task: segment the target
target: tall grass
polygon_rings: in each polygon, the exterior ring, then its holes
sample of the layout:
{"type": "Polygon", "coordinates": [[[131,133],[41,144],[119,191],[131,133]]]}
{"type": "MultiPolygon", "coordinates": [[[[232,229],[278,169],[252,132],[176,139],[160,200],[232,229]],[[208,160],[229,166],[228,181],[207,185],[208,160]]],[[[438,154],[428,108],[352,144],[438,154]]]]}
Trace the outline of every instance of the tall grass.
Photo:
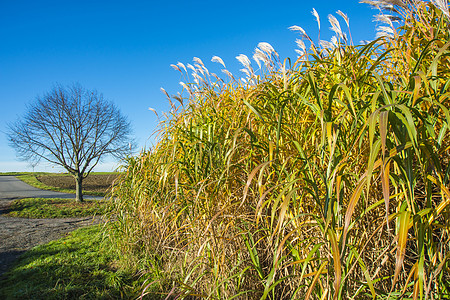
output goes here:
{"type": "MultiPolygon", "coordinates": [[[[172,109],[161,122],[156,147],[129,159],[124,175],[114,189],[115,230],[113,235],[127,262],[145,261],[152,278],[148,285],[158,284],[169,293],[179,297],[217,299],[399,299],[448,299],[450,294],[449,253],[449,186],[449,87],[449,24],[447,3],[414,1],[372,1],[372,5],[398,4],[387,8],[395,13],[393,17],[382,13],[378,18],[386,22],[377,40],[361,46],[352,45],[350,32],[344,34],[336,18],[328,17],[337,36],[332,41],[315,43],[298,25],[291,28],[301,34],[297,60],[281,59],[268,43],[259,44],[254,56],[258,69],[244,54],[237,57],[244,67],[245,78],[237,79],[226,69],[227,79],[223,80],[208,70],[199,58],[191,65],[179,64],[172,66],[184,74],[183,93],[171,98],[172,109]],[[400,19],[400,27],[391,24],[400,19]]],[[[224,63],[216,56],[212,61],[224,63]]],[[[348,22],[347,16],[338,12],[348,22]]]]}

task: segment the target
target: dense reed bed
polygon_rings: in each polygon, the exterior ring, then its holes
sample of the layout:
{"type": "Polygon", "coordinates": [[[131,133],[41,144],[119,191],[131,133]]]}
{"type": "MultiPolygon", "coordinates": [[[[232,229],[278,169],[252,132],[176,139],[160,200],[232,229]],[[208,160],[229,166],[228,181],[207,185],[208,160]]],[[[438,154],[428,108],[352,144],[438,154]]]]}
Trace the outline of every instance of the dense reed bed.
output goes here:
{"type": "MultiPolygon", "coordinates": [[[[314,42],[300,26],[290,27],[300,34],[297,60],[282,59],[268,43],[260,43],[254,52],[255,65],[244,55],[237,56],[247,77],[238,79],[225,69],[226,79],[209,72],[201,60],[195,57],[193,65],[179,63],[173,67],[184,74],[183,93],[171,98],[172,109],[161,121],[155,147],[129,159],[123,176],[113,190],[115,230],[110,233],[127,264],[147,265],[141,271],[149,277],[148,285],[158,286],[173,297],[219,299],[450,299],[449,207],[450,101],[449,18],[447,1],[365,1],[382,9],[378,19],[384,23],[376,40],[361,46],[352,45],[350,32],[344,33],[337,19],[332,16],[328,18],[336,35],[330,42],[314,42]]],[[[348,16],[338,11],[339,16],[348,24],[348,16]]],[[[225,65],[220,58],[214,56],[213,61],[225,65]]]]}

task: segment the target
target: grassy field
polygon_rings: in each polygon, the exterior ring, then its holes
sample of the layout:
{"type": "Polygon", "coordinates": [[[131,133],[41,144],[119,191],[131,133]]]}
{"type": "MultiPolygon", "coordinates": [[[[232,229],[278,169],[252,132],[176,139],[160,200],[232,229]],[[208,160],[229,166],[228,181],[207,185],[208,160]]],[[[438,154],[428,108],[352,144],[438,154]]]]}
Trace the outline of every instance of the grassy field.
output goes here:
{"type": "Polygon", "coordinates": [[[25,253],[0,282],[0,299],[132,299],[138,297],[142,282],[139,278],[138,274],[118,268],[114,265],[114,255],[103,238],[101,225],[76,230],[66,237],[48,244],[36,247],[25,253]]]}

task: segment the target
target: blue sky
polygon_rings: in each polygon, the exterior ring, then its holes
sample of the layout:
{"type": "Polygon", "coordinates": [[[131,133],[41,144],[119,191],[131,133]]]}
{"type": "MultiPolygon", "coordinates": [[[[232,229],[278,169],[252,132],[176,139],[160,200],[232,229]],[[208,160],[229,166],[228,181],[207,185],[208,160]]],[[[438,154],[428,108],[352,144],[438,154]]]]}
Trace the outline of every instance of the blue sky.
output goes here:
{"type": "MultiPolygon", "coordinates": [[[[317,25],[311,12],[314,7],[321,17],[322,25],[321,39],[328,39],[332,36],[327,19],[328,13],[337,16],[344,28],[344,21],[334,13],[339,9],[348,15],[354,43],[375,38],[375,24],[372,20],[375,11],[365,4],[359,4],[357,0],[333,1],[329,0],[305,1],[141,1],[21,1],[9,1],[1,0],[0,8],[0,171],[32,171],[28,164],[17,160],[14,150],[9,147],[5,132],[7,123],[14,121],[25,113],[26,105],[58,83],[67,85],[78,82],[88,89],[95,89],[115,103],[132,124],[139,149],[151,144],[150,136],[157,126],[157,117],[147,108],[152,107],[160,113],[169,110],[169,103],[159,89],[164,87],[171,95],[181,91],[180,74],[169,66],[180,61],[191,64],[193,56],[201,58],[206,66],[220,73],[218,64],[210,62],[213,55],[221,57],[233,74],[238,74],[240,66],[235,57],[241,53],[251,57],[258,42],[269,42],[283,59],[287,57],[296,58],[295,41],[298,35],[287,28],[296,25],[303,27],[313,39],[317,36],[317,25]]],[[[95,171],[109,171],[117,164],[108,160],[95,171]]],[[[60,170],[43,163],[34,170],[55,172],[60,170]]]]}

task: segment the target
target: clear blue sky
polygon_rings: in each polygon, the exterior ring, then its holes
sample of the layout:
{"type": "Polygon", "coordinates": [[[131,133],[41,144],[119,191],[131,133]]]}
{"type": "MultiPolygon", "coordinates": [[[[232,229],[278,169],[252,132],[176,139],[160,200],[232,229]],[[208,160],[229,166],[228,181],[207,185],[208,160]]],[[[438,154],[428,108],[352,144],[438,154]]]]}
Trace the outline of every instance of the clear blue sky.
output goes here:
{"type": "MultiPolygon", "coordinates": [[[[317,25],[311,12],[314,7],[321,17],[322,25],[321,39],[330,39],[331,33],[327,19],[328,14],[333,14],[340,20],[342,28],[346,27],[344,21],[334,13],[339,9],[348,15],[354,42],[375,38],[374,10],[365,4],[359,4],[358,0],[276,1],[117,1],[68,1],[26,1],[20,0],[12,1],[0,0],[0,171],[31,171],[27,164],[18,161],[5,136],[6,124],[14,121],[25,112],[26,104],[50,89],[56,82],[65,85],[78,82],[88,89],[95,89],[114,102],[131,121],[138,144],[140,148],[151,145],[149,138],[157,124],[156,116],[147,108],[152,107],[160,113],[169,109],[169,104],[159,88],[164,87],[171,95],[181,91],[179,73],[171,68],[170,64],[180,62],[191,63],[194,56],[201,58],[208,68],[220,73],[218,64],[210,62],[212,56],[216,55],[222,58],[231,72],[236,75],[240,66],[235,57],[241,53],[251,57],[258,42],[269,42],[283,59],[287,57],[296,58],[295,43],[298,34],[288,30],[291,25],[302,26],[312,38],[317,37],[317,25]]],[[[108,161],[95,170],[111,170],[113,163],[108,161]]],[[[60,171],[42,163],[35,170],[60,171]]]]}

